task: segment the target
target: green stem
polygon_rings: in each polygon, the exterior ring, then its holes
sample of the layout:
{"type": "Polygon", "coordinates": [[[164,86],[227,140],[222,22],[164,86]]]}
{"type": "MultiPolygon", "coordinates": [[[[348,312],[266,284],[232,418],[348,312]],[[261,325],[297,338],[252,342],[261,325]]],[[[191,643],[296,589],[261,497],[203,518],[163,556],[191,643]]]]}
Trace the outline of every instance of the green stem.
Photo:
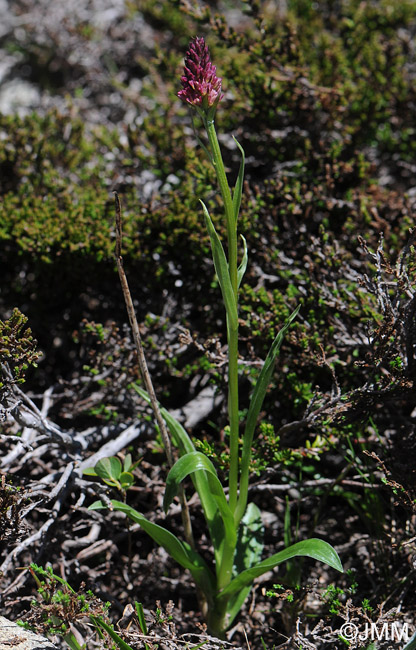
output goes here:
{"type": "Polygon", "coordinates": [[[244,515],[247,505],[248,496],[249,478],[249,474],[251,454],[251,449],[245,454],[243,449],[241,464],[241,470],[239,496],[237,505],[234,516],[235,520],[235,525],[238,526],[241,520],[244,515]]]}
{"type": "Polygon", "coordinates": [[[213,608],[209,612],[207,619],[209,633],[216,637],[220,639],[225,639],[225,632],[227,625],[227,612],[226,603],[219,607],[217,603],[215,603],[213,608]]]}
{"type": "Polygon", "coordinates": [[[228,242],[229,270],[232,285],[237,301],[237,221],[233,206],[232,198],[227,179],[221,152],[213,120],[205,120],[205,125],[207,132],[212,155],[212,161],[216,172],[219,185],[224,204],[227,228],[228,242]]]}
{"type": "Polygon", "coordinates": [[[229,365],[228,370],[228,404],[230,435],[230,461],[229,484],[229,501],[230,509],[234,512],[237,504],[238,490],[239,454],[239,407],[238,384],[238,329],[234,330],[228,327],[228,361],[229,365]]]}
{"type": "Polygon", "coordinates": [[[225,536],[221,554],[222,556],[218,569],[217,576],[217,592],[219,592],[223,589],[228,586],[231,581],[234,561],[234,556],[236,544],[236,539],[231,539],[227,536],[225,536]]]}
{"type": "MultiPolygon", "coordinates": [[[[230,432],[230,461],[229,484],[229,500],[230,508],[234,511],[236,507],[238,495],[239,449],[239,407],[238,384],[238,323],[235,329],[231,328],[227,318],[228,354],[228,408],[230,432]]],[[[231,283],[237,305],[238,281],[237,270],[238,266],[237,253],[237,215],[235,215],[232,198],[228,183],[221,152],[213,120],[206,118],[204,122],[207,133],[211,151],[213,165],[215,169],[224,205],[227,226],[228,246],[228,264],[231,283]]]]}

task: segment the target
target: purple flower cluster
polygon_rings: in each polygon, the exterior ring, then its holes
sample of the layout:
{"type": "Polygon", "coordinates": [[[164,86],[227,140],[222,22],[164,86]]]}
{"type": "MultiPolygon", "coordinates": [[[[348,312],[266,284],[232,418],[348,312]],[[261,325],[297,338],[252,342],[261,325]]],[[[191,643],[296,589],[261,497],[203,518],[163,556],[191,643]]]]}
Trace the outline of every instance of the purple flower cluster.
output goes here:
{"type": "Polygon", "coordinates": [[[223,96],[221,92],[221,78],[216,77],[216,67],[211,63],[209,50],[205,42],[204,38],[195,37],[190,43],[189,49],[186,54],[184,70],[184,74],[181,78],[181,82],[183,89],[178,92],[178,97],[190,105],[206,110],[216,106],[223,96]]]}

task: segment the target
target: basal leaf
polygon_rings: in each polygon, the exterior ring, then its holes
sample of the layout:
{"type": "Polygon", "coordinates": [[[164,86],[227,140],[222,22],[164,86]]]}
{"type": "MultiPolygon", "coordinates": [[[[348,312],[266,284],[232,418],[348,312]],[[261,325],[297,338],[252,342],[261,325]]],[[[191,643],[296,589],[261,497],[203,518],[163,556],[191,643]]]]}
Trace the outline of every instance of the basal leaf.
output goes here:
{"type": "Polygon", "coordinates": [[[214,517],[213,524],[213,543],[215,552],[217,573],[219,580],[228,583],[231,577],[232,564],[237,537],[233,514],[230,509],[222,486],[212,462],[201,452],[193,452],[180,457],[168,474],[164,502],[165,513],[178,491],[181,481],[187,476],[193,473],[202,471],[206,473],[207,485],[203,485],[200,497],[202,503],[206,499],[214,499],[223,525],[219,530],[218,525],[218,517],[214,517]]]}
{"type": "MultiPolygon", "coordinates": [[[[236,549],[233,574],[238,575],[243,571],[252,567],[260,562],[264,546],[263,542],[264,526],[261,517],[261,513],[258,507],[254,503],[250,503],[248,506],[240,524],[236,549]]],[[[252,587],[251,583],[232,596],[227,604],[228,624],[231,624],[235,617],[239,612],[252,587]]]]}
{"type": "Polygon", "coordinates": [[[299,557],[306,556],[317,560],[327,564],[337,570],[343,572],[343,568],[338,555],[333,547],[323,540],[312,539],[299,542],[273,555],[255,566],[245,570],[236,577],[231,582],[221,593],[218,600],[223,601],[225,606],[230,598],[246,587],[252,584],[255,578],[265,573],[280,564],[294,557],[299,557]]]}
{"type": "MultiPolygon", "coordinates": [[[[127,504],[113,499],[111,503],[114,509],[122,512],[140,526],[158,545],[163,547],[176,562],[191,572],[195,582],[209,599],[214,597],[215,579],[213,575],[202,557],[185,542],[181,541],[172,533],[161,526],[150,521],[136,510],[127,504]]],[[[88,508],[95,510],[107,507],[101,502],[95,502],[88,508]]]]}
{"type": "MultiPolygon", "coordinates": [[[[207,476],[205,471],[199,471],[192,474],[192,481],[200,499],[204,514],[214,546],[218,550],[220,541],[221,533],[218,529],[217,504],[210,492],[207,476]]],[[[195,448],[188,434],[181,424],[164,408],[160,406],[160,411],[168,427],[172,437],[173,442],[179,450],[181,456],[191,452],[195,452],[195,448]]],[[[147,392],[139,386],[135,384],[133,386],[136,391],[146,402],[150,404],[150,398],[147,392]]]]}
{"type": "MultiPolygon", "coordinates": [[[[178,491],[179,485],[184,478],[192,473],[204,471],[207,483],[200,487],[202,491],[200,495],[201,501],[214,499],[215,503],[224,525],[225,537],[224,542],[233,556],[237,537],[236,530],[234,524],[234,517],[231,511],[222,486],[214,466],[207,456],[197,450],[178,459],[170,471],[166,480],[166,489],[163,501],[163,506],[166,513],[178,491]]],[[[214,545],[217,551],[221,542],[215,530],[214,545]]]]}
{"type": "Polygon", "coordinates": [[[240,523],[234,565],[234,573],[237,575],[246,569],[248,569],[260,562],[263,550],[264,542],[263,544],[264,527],[261,516],[260,510],[254,503],[250,503],[240,523]]]}
{"type": "Polygon", "coordinates": [[[177,494],[180,483],[188,475],[201,470],[208,472],[217,479],[219,486],[214,491],[218,499],[222,499],[227,508],[228,506],[221,483],[219,482],[215,468],[207,456],[200,452],[194,451],[179,458],[169,472],[166,483],[166,487],[163,504],[166,513],[173,499],[177,494]]]}

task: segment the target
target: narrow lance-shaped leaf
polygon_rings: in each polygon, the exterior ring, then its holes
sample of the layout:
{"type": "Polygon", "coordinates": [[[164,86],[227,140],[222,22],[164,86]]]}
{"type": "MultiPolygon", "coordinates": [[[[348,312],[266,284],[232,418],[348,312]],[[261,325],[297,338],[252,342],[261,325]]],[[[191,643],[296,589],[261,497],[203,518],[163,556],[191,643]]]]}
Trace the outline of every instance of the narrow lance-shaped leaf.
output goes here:
{"type": "MultiPolygon", "coordinates": [[[[217,539],[218,533],[215,523],[217,511],[217,505],[213,497],[210,492],[206,474],[205,471],[199,471],[192,474],[192,481],[200,499],[212,540],[217,539]]],[[[181,424],[164,408],[160,407],[161,414],[167,425],[172,436],[173,442],[182,455],[188,453],[195,452],[195,448],[188,434],[181,424]]],[[[133,386],[137,393],[150,405],[150,398],[147,392],[135,383],[133,386]]]]}
{"type": "MultiPolygon", "coordinates": [[[[70,649],[71,650],[84,650],[78,642],[75,636],[72,632],[69,632],[62,637],[64,641],[70,649]]],[[[130,647],[129,650],[133,650],[130,647]]]]}
{"type": "MultiPolygon", "coordinates": [[[[195,450],[195,448],[190,437],[179,421],[174,418],[166,409],[159,404],[159,406],[162,416],[167,424],[173,439],[173,442],[179,450],[181,454],[188,453],[195,450]]],[[[150,406],[151,404],[150,397],[146,390],[137,384],[133,384],[134,389],[150,406]]]]}
{"type": "Polygon", "coordinates": [[[217,476],[216,470],[209,458],[200,452],[195,451],[187,454],[178,459],[169,472],[166,483],[166,488],[163,503],[164,510],[167,511],[174,497],[177,495],[180,483],[190,474],[202,470],[207,472],[211,475],[208,478],[209,481],[213,477],[211,492],[219,505],[221,512],[224,512],[226,517],[232,515],[226,499],[223,488],[217,476]]]}
{"type": "Polygon", "coordinates": [[[256,383],[250,402],[243,439],[243,443],[241,463],[240,496],[235,517],[238,522],[244,514],[247,501],[247,495],[249,471],[249,465],[251,453],[251,448],[258,417],[269,385],[275,361],[285,335],[291,324],[299,312],[300,306],[298,306],[290,316],[283,327],[279,332],[273,342],[256,383]]]}
{"type": "Polygon", "coordinates": [[[101,628],[107,632],[108,634],[115,642],[120,650],[133,650],[132,646],[128,644],[117,634],[112,626],[107,624],[101,617],[97,617],[90,615],[90,619],[94,625],[97,629],[101,628]]]}
{"type": "Polygon", "coordinates": [[[148,632],[147,625],[144,614],[143,606],[142,603],[135,601],[135,607],[136,613],[140,628],[143,634],[147,635],[148,632]]]}
{"type": "Polygon", "coordinates": [[[230,277],[228,265],[225,253],[221,242],[216,231],[207,209],[204,203],[200,201],[203,208],[207,230],[210,238],[213,260],[215,269],[221,289],[223,299],[227,314],[229,325],[233,330],[237,330],[238,326],[238,319],[236,297],[233,290],[230,277]]]}
{"type": "MultiPolygon", "coordinates": [[[[163,547],[176,562],[190,571],[196,583],[209,598],[213,596],[215,582],[215,578],[201,556],[186,543],[178,539],[174,534],[162,527],[146,519],[143,515],[127,504],[113,499],[111,503],[114,509],[122,512],[140,526],[158,545],[163,547]]],[[[100,500],[92,504],[88,509],[93,510],[102,509],[106,507],[100,500]]]]}
{"type": "Polygon", "coordinates": [[[245,153],[243,148],[236,139],[234,136],[233,138],[236,144],[240,151],[242,157],[241,161],[238,175],[233,195],[233,209],[235,225],[236,225],[239,213],[241,202],[242,193],[244,177],[245,159],[245,153]]]}
{"type": "Polygon", "coordinates": [[[192,124],[195,137],[198,143],[205,152],[210,162],[214,165],[212,154],[203,142],[198,135],[197,130],[195,126],[195,122],[193,118],[192,119],[192,124]]]}
{"type": "Polygon", "coordinates": [[[244,435],[244,443],[251,445],[257,421],[271,378],[275,361],[286,333],[292,322],[296,317],[300,309],[300,304],[293,312],[277,335],[270,349],[256,383],[250,403],[244,435]]]}
{"type": "Polygon", "coordinates": [[[300,557],[305,556],[322,562],[343,573],[343,568],[338,555],[333,547],[323,540],[313,538],[311,539],[299,542],[277,553],[256,565],[240,573],[221,593],[218,600],[226,605],[227,601],[241,590],[253,582],[256,578],[284,562],[294,557],[300,557]]]}
{"type": "MultiPolygon", "coordinates": [[[[178,490],[180,483],[186,476],[199,471],[205,471],[207,477],[209,496],[214,498],[223,524],[223,529],[218,530],[215,518],[213,524],[213,543],[215,552],[218,587],[228,584],[231,578],[233,558],[237,537],[236,529],[234,525],[234,517],[229,506],[222,486],[212,462],[201,452],[192,452],[179,458],[168,474],[164,499],[164,508],[166,513],[178,490]]],[[[206,495],[202,494],[200,498],[204,499],[206,495]]]]}
{"type": "Polygon", "coordinates": [[[240,287],[242,279],[245,273],[247,266],[248,260],[248,256],[247,245],[246,240],[242,234],[241,237],[243,241],[243,257],[241,262],[238,268],[237,273],[238,288],[240,287]]]}
{"type": "Polygon", "coordinates": [[[247,508],[244,516],[241,521],[239,528],[234,567],[234,575],[237,575],[244,570],[252,567],[260,562],[264,544],[263,545],[264,527],[261,516],[261,512],[256,504],[250,503],[247,508]]]}

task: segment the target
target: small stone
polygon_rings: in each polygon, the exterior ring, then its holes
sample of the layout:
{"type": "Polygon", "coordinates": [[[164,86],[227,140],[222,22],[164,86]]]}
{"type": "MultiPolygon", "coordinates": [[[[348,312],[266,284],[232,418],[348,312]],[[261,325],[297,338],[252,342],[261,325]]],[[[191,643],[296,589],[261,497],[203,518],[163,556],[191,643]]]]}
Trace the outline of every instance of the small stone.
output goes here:
{"type": "Polygon", "coordinates": [[[0,615],[0,650],[57,650],[56,646],[45,638],[30,631],[26,630],[15,623],[0,615]]]}

